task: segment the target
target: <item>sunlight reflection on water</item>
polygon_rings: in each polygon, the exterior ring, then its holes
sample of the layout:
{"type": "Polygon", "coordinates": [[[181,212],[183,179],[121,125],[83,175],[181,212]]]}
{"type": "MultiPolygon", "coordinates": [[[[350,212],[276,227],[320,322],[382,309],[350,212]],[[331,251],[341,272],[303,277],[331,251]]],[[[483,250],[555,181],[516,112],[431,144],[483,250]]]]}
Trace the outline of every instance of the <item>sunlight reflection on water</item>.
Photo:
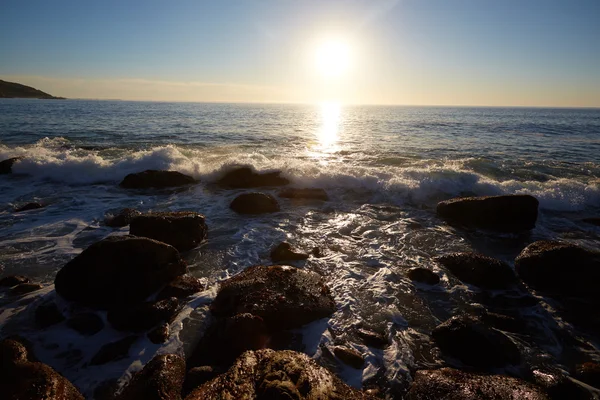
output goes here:
{"type": "Polygon", "coordinates": [[[341,123],[341,106],[339,103],[331,102],[326,102],[319,105],[320,123],[319,127],[316,133],[316,141],[309,149],[311,156],[320,158],[340,150],[338,143],[341,123]]]}

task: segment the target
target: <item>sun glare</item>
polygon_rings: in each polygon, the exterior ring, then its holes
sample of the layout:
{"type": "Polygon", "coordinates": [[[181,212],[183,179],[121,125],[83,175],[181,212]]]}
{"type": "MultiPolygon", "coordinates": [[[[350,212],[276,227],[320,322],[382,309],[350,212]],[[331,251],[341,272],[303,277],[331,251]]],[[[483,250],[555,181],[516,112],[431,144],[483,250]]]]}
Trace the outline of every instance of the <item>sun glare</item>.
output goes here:
{"type": "Polygon", "coordinates": [[[317,46],[315,53],[315,66],[319,74],[326,78],[338,78],[346,75],[351,66],[352,58],[352,49],[348,42],[341,39],[335,39],[331,38],[322,42],[317,46]]]}

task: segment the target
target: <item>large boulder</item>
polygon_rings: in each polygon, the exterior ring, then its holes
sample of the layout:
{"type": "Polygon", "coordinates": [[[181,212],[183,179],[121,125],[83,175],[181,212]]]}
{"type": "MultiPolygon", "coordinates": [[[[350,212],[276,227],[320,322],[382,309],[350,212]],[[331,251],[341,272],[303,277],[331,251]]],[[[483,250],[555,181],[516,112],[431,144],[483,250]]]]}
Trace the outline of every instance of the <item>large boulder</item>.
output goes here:
{"type": "Polygon", "coordinates": [[[141,302],[164,285],[186,272],[187,268],[176,249],[170,245],[146,238],[131,236],[111,236],[90,246],[63,267],[57,274],[55,280],[55,291],[65,299],[101,309],[108,309],[141,302]]]}
{"type": "Polygon", "coordinates": [[[470,316],[463,315],[453,317],[436,327],[432,333],[432,338],[444,354],[451,356],[470,366],[482,368],[501,367],[509,364],[518,365],[521,359],[518,347],[505,335],[501,332],[489,327],[478,319],[470,316]]]}
{"type": "Polygon", "coordinates": [[[69,381],[47,365],[40,362],[33,362],[24,345],[17,341],[5,338],[0,344],[0,364],[1,368],[0,379],[0,398],[8,400],[83,400],[84,398],[81,394],[69,381]]]}
{"type": "Polygon", "coordinates": [[[329,289],[318,274],[288,266],[254,266],[248,268],[237,275],[222,282],[219,291],[210,308],[213,315],[220,317],[230,317],[238,314],[247,313],[260,316],[271,329],[282,329],[299,327],[307,323],[332,315],[335,310],[335,304],[329,289]]]}
{"type": "Polygon", "coordinates": [[[130,208],[124,208],[114,215],[107,215],[104,221],[105,225],[111,227],[122,227],[126,226],[130,224],[133,218],[142,214],[140,211],[130,208]]]}
{"type": "Polygon", "coordinates": [[[119,186],[130,189],[162,188],[174,187],[197,183],[197,181],[192,177],[176,171],[152,170],[147,170],[142,172],[129,174],[122,181],[119,186]]]}
{"type": "Polygon", "coordinates": [[[317,200],[326,201],[330,199],[324,189],[318,188],[288,188],[284,189],[278,193],[278,196],[284,198],[296,199],[317,200]]]}
{"type": "Polygon", "coordinates": [[[180,251],[191,250],[207,238],[207,227],[205,221],[205,217],[201,214],[190,211],[180,211],[178,212],[154,212],[140,215],[133,218],[130,223],[130,234],[133,235],[146,237],[160,241],[171,245],[180,251]]]}
{"type": "Polygon", "coordinates": [[[181,393],[186,371],[185,360],[179,356],[174,354],[164,354],[155,356],[142,370],[133,375],[130,381],[117,398],[116,400],[174,400],[181,399],[181,393]]]}
{"type": "Polygon", "coordinates": [[[476,253],[468,252],[454,253],[434,258],[435,261],[442,265],[460,280],[466,283],[472,284],[479,287],[489,289],[503,289],[508,287],[516,282],[516,277],[511,267],[507,264],[499,260],[476,253]]]}
{"type": "Polygon", "coordinates": [[[591,251],[570,243],[554,241],[537,241],[526,247],[517,257],[515,261],[515,269],[520,278],[533,288],[550,294],[563,295],[571,295],[584,298],[598,299],[598,283],[600,279],[600,253],[591,251]]]}
{"type": "Polygon", "coordinates": [[[503,232],[519,232],[534,229],[537,218],[539,201],[530,195],[505,195],[500,196],[457,198],[441,202],[437,206],[437,214],[450,222],[465,226],[503,232]]]}
{"type": "Polygon", "coordinates": [[[435,370],[421,370],[416,372],[414,380],[406,397],[407,400],[431,400],[435,399],[454,400],[544,400],[550,400],[540,388],[520,379],[502,375],[488,375],[465,372],[450,368],[443,368],[435,370]]]}
{"type": "Polygon", "coordinates": [[[234,211],[241,214],[259,214],[275,212],[279,211],[280,209],[279,205],[276,199],[272,195],[256,192],[252,193],[245,193],[238,196],[234,199],[230,205],[230,208],[234,211]]]}
{"type": "Polygon", "coordinates": [[[180,309],[180,302],[174,297],[154,302],[146,302],[128,307],[117,307],[107,313],[107,319],[113,328],[122,331],[140,332],[148,330],[162,323],[170,323],[178,313],[180,309]]]}
{"type": "Polygon", "coordinates": [[[301,400],[306,399],[343,400],[372,399],[369,395],[348,386],[326,369],[320,366],[306,355],[292,351],[277,351],[266,349],[257,351],[248,351],[241,355],[227,372],[196,388],[187,396],[185,400],[223,399],[237,399],[241,400],[262,399],[280,399],[301,400]]]}
{"type": "Polygon", "coordinates": [[[14,157],[1,161],[0,164],[0,174],[7,174],[12,173],[12,168],[15,163],[16,162],[24,158],[22,157],[14,157]]]}
{"type": "Polygon", "coordinates": [[[247,188],[262,187],[283,186],[288,184],[289,180],[280,176],[281,171],[277,171],[260,173],[255,172],[249,167],[240,167],[226,173],[222,178],[217,181],[219,185],[230,188],[247,188]]]}

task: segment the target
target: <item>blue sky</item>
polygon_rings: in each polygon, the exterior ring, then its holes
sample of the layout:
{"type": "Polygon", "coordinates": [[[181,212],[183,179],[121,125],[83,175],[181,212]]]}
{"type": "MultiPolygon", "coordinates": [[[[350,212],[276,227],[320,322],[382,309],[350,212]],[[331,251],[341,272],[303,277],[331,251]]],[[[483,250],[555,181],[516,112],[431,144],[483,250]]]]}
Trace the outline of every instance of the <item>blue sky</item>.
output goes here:
{"type": "Polygon", "coordinates": [[[335,100],[353,103],[408,104],[600,106],[600,1],[482,0],[329,0],[153,1],[51,1],[3,0],[0,6],[0,79],[16,80],[55,94],[70,97],[190,101],[241,101],[302,102],[335,100]],[[332,36],[348,43],[353,53],[351,73],[327,82],[312,69],[311,55],[320,42],[332,36]]]}

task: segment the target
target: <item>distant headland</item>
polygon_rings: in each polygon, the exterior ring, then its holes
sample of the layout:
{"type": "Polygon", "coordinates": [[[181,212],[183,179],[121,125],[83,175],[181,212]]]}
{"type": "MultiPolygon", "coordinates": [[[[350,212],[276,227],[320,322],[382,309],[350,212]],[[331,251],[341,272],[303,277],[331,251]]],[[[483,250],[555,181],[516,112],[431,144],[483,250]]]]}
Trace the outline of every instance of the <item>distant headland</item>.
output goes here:
{"type": "Polygon", "coordinates": [[[47,99],[66,99],[63,97],[57,97],[28,86],[17,83],[0,80],[0,98],[24,98],[47,99]]]}

